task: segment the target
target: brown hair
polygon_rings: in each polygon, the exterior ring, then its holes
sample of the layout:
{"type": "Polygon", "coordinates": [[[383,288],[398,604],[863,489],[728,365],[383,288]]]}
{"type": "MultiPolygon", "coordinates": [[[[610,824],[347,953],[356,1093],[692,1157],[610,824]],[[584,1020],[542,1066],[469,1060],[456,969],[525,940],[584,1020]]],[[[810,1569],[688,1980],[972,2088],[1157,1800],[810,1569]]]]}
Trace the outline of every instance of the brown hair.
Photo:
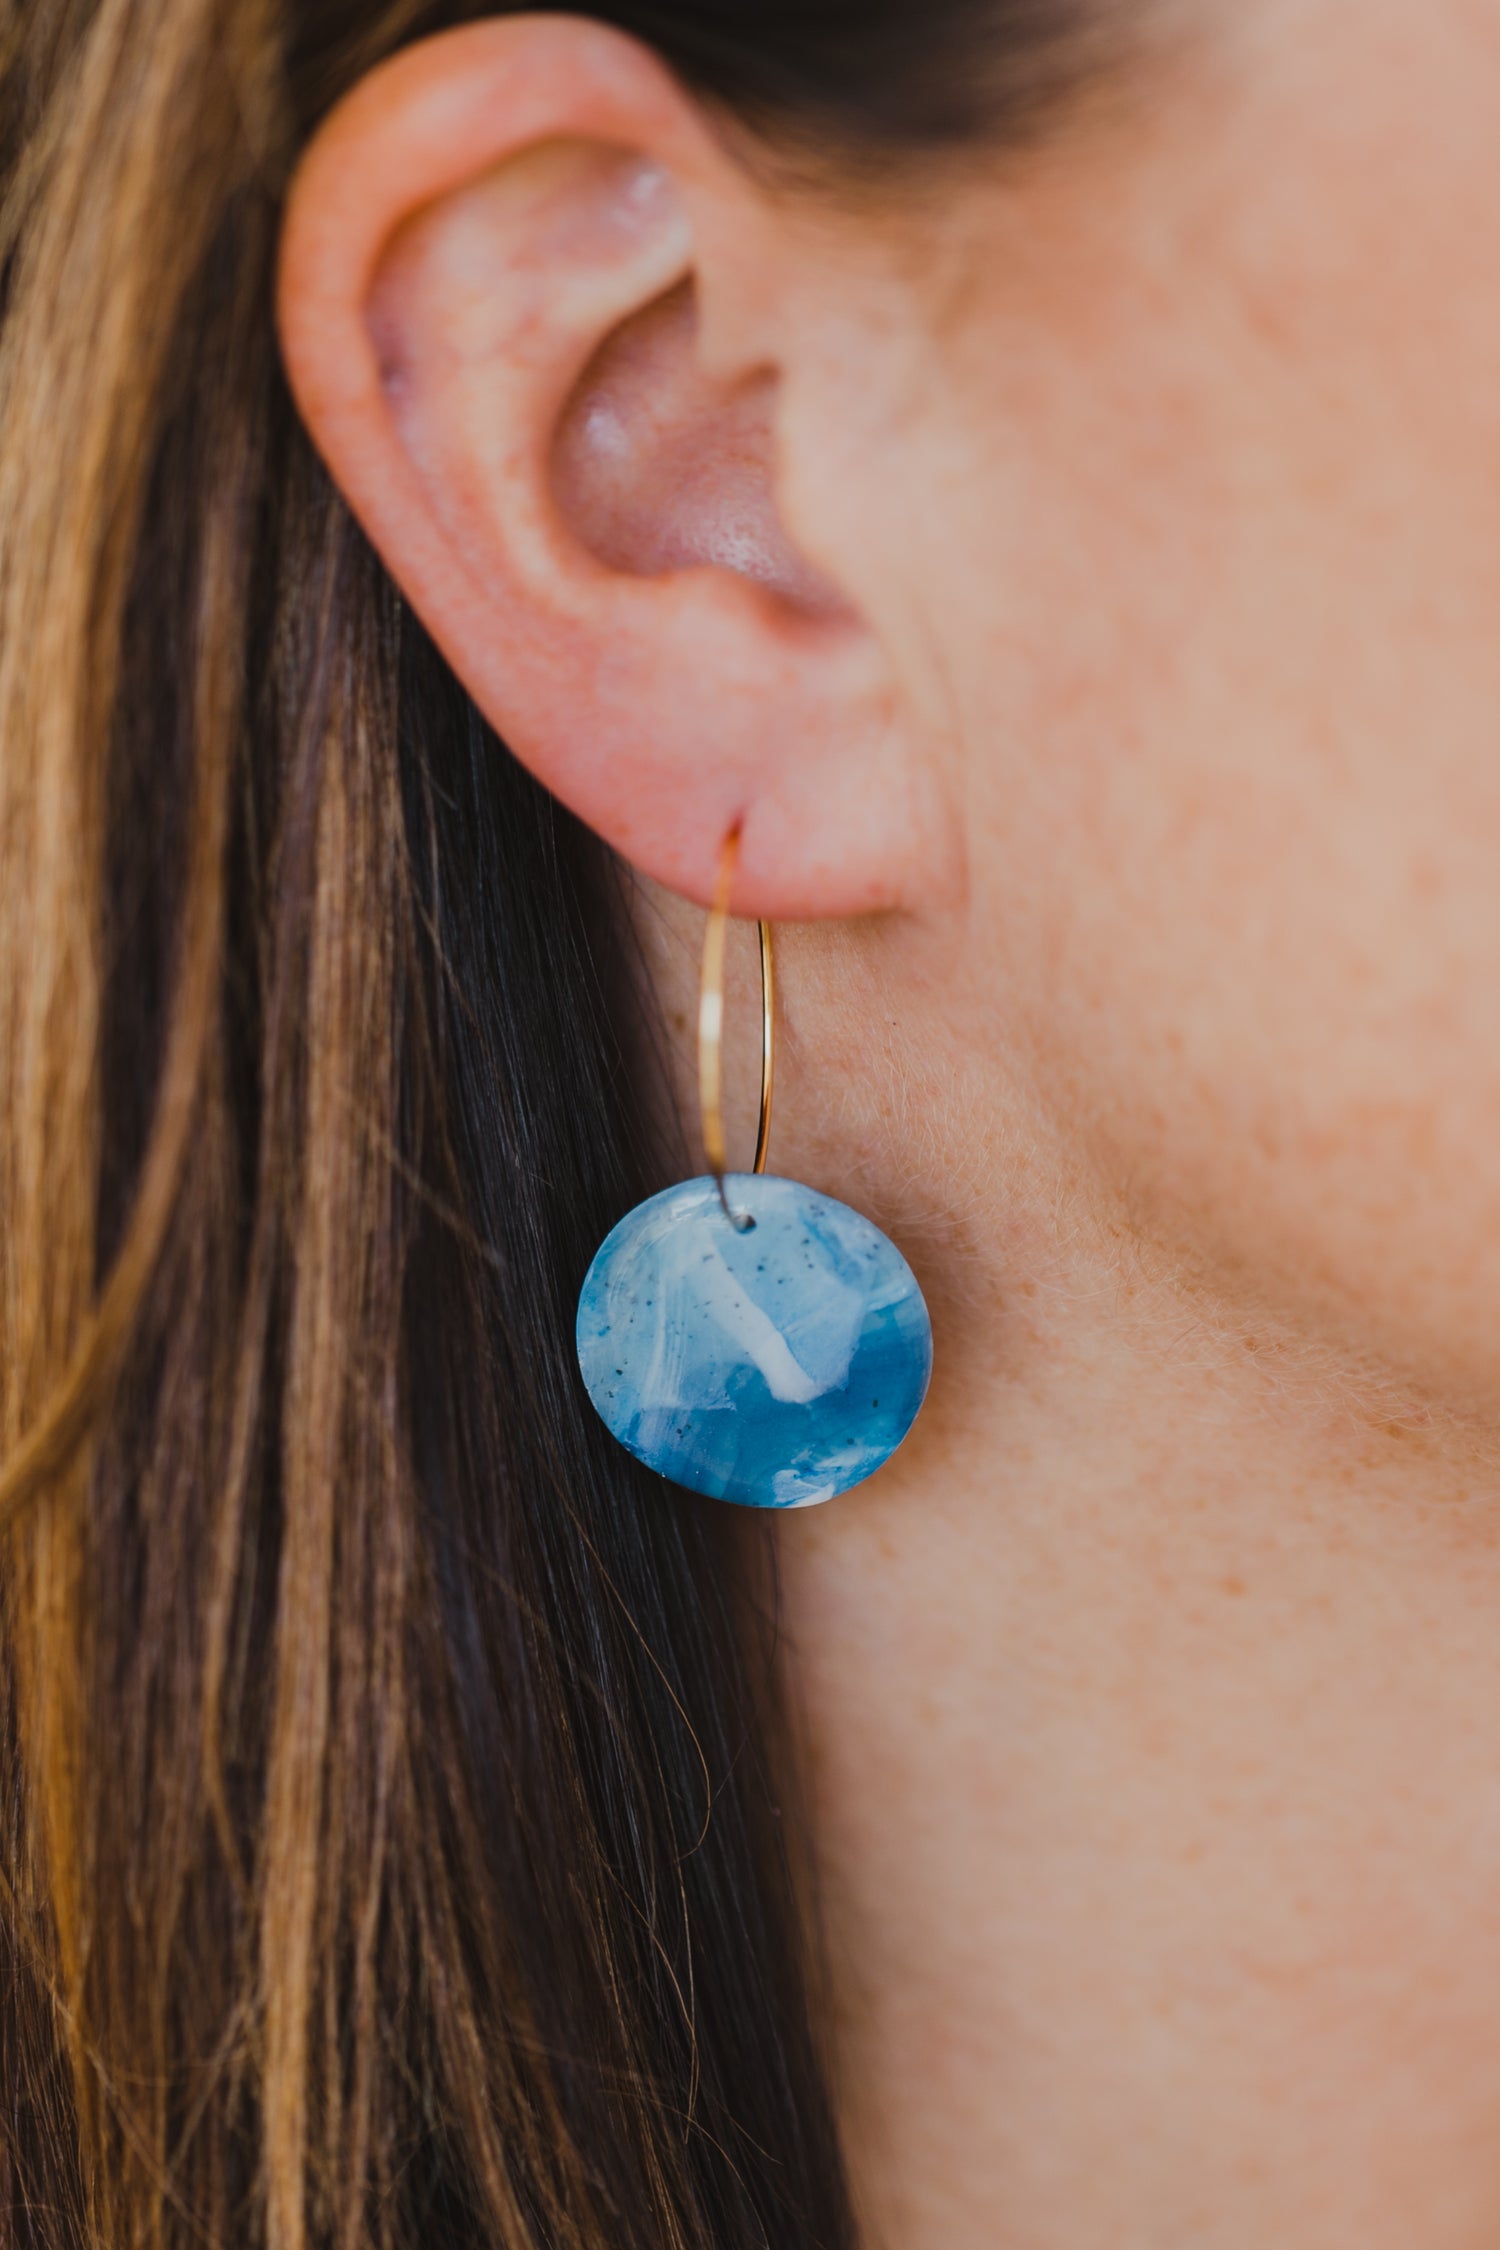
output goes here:
{"type": "MultiPolygon", "coordinates": [[[[572,1299],[594,1245],[662,1163],[640,1094],[650,1063],[609,859],[511,763],[402,606],[298,430],[276,363],[269,303],[281,187],[313,122],[380,53],[464,11],[398,0],[18,0],[0,46],[4,310],[0,363],[0,1939],[0,2242],[18,2245],[501,2245],[603,2250],[848,2244],[851,2223],[815,2045],[768,1739],[769,1671],[727,1516],[668,1491],[611,1446],[581,1401],[571,1354],[572,1299]]],[[[1065,11],[994,7],[684,5],[606,12],[657,40],[712,93],[917,141],[954,130],[952,44],[977,26],[1032,88],[1065,11]]]]}

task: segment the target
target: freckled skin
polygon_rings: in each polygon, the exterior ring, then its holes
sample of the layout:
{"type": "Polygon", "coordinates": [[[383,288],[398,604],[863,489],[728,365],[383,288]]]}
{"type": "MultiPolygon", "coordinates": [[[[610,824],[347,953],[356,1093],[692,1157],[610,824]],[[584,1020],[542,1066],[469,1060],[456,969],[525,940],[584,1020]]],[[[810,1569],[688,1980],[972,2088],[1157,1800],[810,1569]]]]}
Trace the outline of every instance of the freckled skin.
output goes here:
{"type": "MultiPolygon", "coordinates": [[[[325,141],[283,275],[284,330],[298,398],[360,518],[480,704],[546,783],[641,870],[637,922],[690,1120],[700,919],[727,824],[746,814],[737,909],[783,922],[775,1168],[866,1212],[910,1259],[934,1319],[934,1385],[910,1439],[870,1484],[774,1523],[789,1708],[797,1714],[834,1996],[828,2035],[866,2250],[1493,2250],[1500,2230],[1500,3],[1478,0],[1241,0],[1159,9],[1159,42],[1036,146],[997,162],[975,153],[829,198],[744,165],[649,56],[575,17],[473,24],[419,64],[442,176],[414,181],[389,242],[358,234],[391,189],[398,80],[325,141]],[[345,227],[355,310],[341,331],[309,275],[337,270],[345,227]],[[521,101],[544,145],[520,160],[483,138],[521,101]]],[[[750,947],[732,963],[729,1095],[741,1135],[755,1112],[750,947]]]]}
{"type": "MultiPolygon", "coordinates": [[[[1483,6],[1258,5],[1040,161],[968,189],[866,258],[889,349],[825,361],[783,401],[780,495],[799,538],[898,650],[964,816],[966,885],[899,920],[784,934],[786,1048],[776,1162],[872,1212],[912,1256],[934,1310],[935,1387],[914,1437],[871,1487],[777,1527],[794,1689],[806,1721],[851,2163],[876,2250],[1492,2250],[1500,2231],[1500,763],[1500,16],[1483,6]]],[[[690,1027],[698,921],[655,892],[640,915],[661,991],[690,1027]]],[[[737,1001],[748,1047],[755,1000],[748,957],[737,1001]]]]}

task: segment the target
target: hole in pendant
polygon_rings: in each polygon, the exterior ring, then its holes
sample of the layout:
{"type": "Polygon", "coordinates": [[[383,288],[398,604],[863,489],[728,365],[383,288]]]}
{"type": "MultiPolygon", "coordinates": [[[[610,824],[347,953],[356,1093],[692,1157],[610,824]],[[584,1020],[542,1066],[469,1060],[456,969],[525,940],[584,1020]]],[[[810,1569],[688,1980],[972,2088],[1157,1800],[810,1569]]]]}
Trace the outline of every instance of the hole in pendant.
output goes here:
{"type": "Polygon", "coordinates": [[[728,1201],[723,1176],[718,1176],[717,1183],[718,1197],[723,1213],[736,1232],[747,1233],[754,1230],[757,1223],[750,1213],[732,1211],[728,1201]]]}

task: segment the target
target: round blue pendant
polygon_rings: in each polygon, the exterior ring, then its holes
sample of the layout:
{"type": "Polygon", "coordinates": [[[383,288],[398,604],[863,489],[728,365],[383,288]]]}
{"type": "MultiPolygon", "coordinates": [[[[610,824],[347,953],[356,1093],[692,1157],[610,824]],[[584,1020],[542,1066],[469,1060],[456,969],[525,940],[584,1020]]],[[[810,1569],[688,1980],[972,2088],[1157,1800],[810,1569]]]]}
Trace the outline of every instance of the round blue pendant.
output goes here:
{"type": "Polygon", "coordinates": [[[578,1304],[577,1347],[585,1388],[614,1437],[647,1465],[690,1490],[749,1506],[791,1508],[824,1502],[869,1477],[902,1443],[926,1395],[932,1364],[931,1322],[915,1276],[893,1243],[863,1215],[794,1181],[775,1176],[731,1175],[724,1182],[732,1221],[711,1177],[681,1183],[632,1210],[611,1232],[592,1261],[578,1304]]]}

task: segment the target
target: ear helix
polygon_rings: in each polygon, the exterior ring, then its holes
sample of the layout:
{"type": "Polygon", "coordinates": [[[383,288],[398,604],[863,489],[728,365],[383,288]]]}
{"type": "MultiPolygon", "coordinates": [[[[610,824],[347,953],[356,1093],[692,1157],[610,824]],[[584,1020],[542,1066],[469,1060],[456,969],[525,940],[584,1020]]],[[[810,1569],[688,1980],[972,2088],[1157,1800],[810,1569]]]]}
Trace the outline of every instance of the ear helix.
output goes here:
{"type": "Polygon", "coordinates": [[[576,1332],[580,1369],[590,1398],[615,1438],[647,1465],[687,1489],[752,1507],[814,1506],[862,1482],[882,1466],[906,1436],[926,1396],[933,1362],[928,1310],[912,1271],[889,1238],[854,1210],[800,1183],[765,1173],[774,1061],[774,963],[769,925],[760,923],[763,1017],[761,1107],[754,1172],[727,1174],[720,1090],[725,936],[740,831],[726,837],[705,937],[699,1016],[699,1080],[708,1175],[668,1189],[625,1215],[596,1253],[580,1294],[576,1332]]]}

